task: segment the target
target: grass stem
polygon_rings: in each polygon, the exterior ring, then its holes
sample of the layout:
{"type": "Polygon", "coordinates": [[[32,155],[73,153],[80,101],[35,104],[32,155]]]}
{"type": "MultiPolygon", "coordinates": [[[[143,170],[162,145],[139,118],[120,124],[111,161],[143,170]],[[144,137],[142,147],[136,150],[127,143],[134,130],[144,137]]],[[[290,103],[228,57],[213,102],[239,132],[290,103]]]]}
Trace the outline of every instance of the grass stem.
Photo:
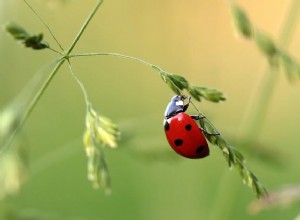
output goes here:
{"type": "MultiPolygon", "coordinates": [[[[248,145],[251,145],[260,132],[266,115],[268,110],[269,104],[272,98],[279,76],[278,68],[274,66],[269,66],[264,72],[264,77],[257,92],[256,98],[251,105],[255,107],[253,110],[249,111],[250,115],[246,117],[246,144],[248,141],[248,145]]],[[[279,41],[278,43],[282,50],[283,49],[287,48],[298,20],[299,13],[300,7],[300,1],[296,0],[293,0],[287,13],[287,16],[279,35],[279,41]]]]}
{"type": "MultiPolygon", "coordinates": [[[[268,110],[269,104],[277,82],[279,73],[275,67],[268,67],[265,71],[264,78],[258,90],[257,95],[255,101],[256,102],[249,106],[255,106],[256,108],[250,111],[250,115],[246,119],[246,141],[248,141],[248,145],[253,142],[256,137],[258,136],[263,124],[265,116],[268,110]]],[[[217,217],[224,219],[232,219],[233,215],[234,207],[233,207],[238,197],[241,184],[235,186],[233,190],[233,187],[232,187],[235,181],[233,178],[228,179],[227,174],[223,174],[225,175],[219,185],[219,190],[218,190],[215,198],[216,202],[212,207],[210,214],[209,219],[219,219],[217,217]],[[217,201],[224,201],[224,196],[225,198],[226,206],[217,201]],[[226,214],[225,218],[223,218],[223,213],[227,213],[226,214]],[[229,202],[226,200],[230,198],[229,202]]],[[[279,37],[279,45],[282,49],[287,48],[298,20],[299,13],[300,7],[300,1],[296,0],[293,0],[287,13],[286,21],[283,24],[279,37]]]]}
{"type": "Polygon", "coordinates": [[[74,40],[67,52],[67,55],[69,55],[72,51],[79,40],[83,33],[94,16],[98,10],[101,5],[103,1],[104,0],[99,0],[97,4],[94,9],[88,17],[82,26],[80,30],[74,40]]]}
{"type": "Polygon", "coordinates": [[[7,149],[10,144],[14,138],[17,133],[23,125],[28,118],[31,113],[49,85],[58,71],[61,66],[65,61],[65,59],[60,59],[62,60],[59,60],[55,67],[52,71],[39,90],[35,95],[27,107],[22,114],[22,115],[18,123],[14,129],[11,133],[9,137],[4,143],[1,149],[0,150],[0,154],[7,149]]]}
{"type": "MultiPolygon", "coordinates": [[[[62,51],[64,51],[63,47],[62,46],[57,39],[53,33],[49,26],[36,11],[27,1],[28,0],[23,0],[30,9],[37,17],[40,21],[47,29],[52,37],[55,41],[62,51]]],[[[50,49],[56,52],[58,52],[53,49],[50,49]]]]}
{"type": "Polygon", "coordinates": [[[69,56],[70,58],[81,57],[99,56],[111,56],[126,59],[128,59],[140,62],[140,63],[144,64],[153,68],[159,72],[164,72],[161,68],[156,65],[155,65],[144,60],[139,58],[126,55],[117,53],[113,53],[109,52],[108,53],[102,52],[104,53],[98,52],[100,53],[97,52],[93,53],[88,53],[72,54],[69,56]]]}
{"type": "MultiPolygon", "coordinates": [[[[91,13],[88,17],[78,33],[70,47],[67,52],[65,56],[62,56],[52,71],[49,76],[27,106],[22,114],[18,123],[9,136],[4,142],[0,150],[0,154],[8,148],[17,133],[23,125],[31,113],[49,85],[52,80],[60,68],[68,58],[68,57],[74,48],[81,36],[92,19],[96,13],[103,1],[104,0],[99,0],[97,4],[91,13]]],[[[46,23],[26,0],[24,0],[24,1],[37,17],[48,30],[56,42],[63,51],[63,48],[54,35],[50,28],[46,23]]],[[[62,54],[54,49],[50,48],[49,49],[60,54],[62,54]]],[[[85,93],[85,98],[87,98],[87,97],[85,93]]]]}

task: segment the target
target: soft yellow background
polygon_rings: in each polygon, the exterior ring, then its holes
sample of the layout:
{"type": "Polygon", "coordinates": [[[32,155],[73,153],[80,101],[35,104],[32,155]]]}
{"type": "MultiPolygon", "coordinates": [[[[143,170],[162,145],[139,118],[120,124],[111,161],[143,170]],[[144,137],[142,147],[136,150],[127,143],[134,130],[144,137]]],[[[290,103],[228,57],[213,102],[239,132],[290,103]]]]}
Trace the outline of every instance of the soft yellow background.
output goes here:
{"type": "MultiPolygon", "coordinates": [[[[34,110],[23,129],[30,152],[30,177],[18,195],[9,198],[6,202],[22,210],[35,210],[43,215],[62,216],[62,219],[128,219],[132,220],[227,219],[294,219],[299,213],[299,203],[285,209],[277,208],[264,211],[256,215],[250,215],[246,209],[255,196],[242,182],[236,170],[230,171],[219,149],[211,146],[211,156],[202,160],[189,160],[177,156],[167,144],[162,127],[163,113],[173,93],[163,82],[157,73],[148,67],[136,62],[112,57],[94,57],[73,59],[74,70],[86,87],[95,109],[118,123],[123,131],[123,137],[118,150],[107,150],[106,155],[112,179],[113,192],[111,196],[105,196],[101,190],[95,192],[86,178],[86,161],[81,140],[84,128],[85,108],[82,94],[65,65],[59,72],[34,110]]],[[[106,0],[82,37],[74,52],[116,52],[141,58],[155,64],[172,73],[181,74],[194,84],[217,88],[225,93],[228,100],[221,104],[214,104],[204,101],[197,105],[232,143],[242,138],[243,131],[241,127],[258,95],[257,90],[268,63],[253,42],[239,38],[233,30],[228,1],[180,0],[149,1],[133,0],[106,0]]],[[[278,153],[281,160],[279,165],[253,158],[244,151],[248,166],[254,171],[270,191],[286,185],[299,183],[299,159],[300,83],[288,84],[283,71],[275,88],[261,132],[257,140],[278,153]]],[[[51,51],[35,51],[23,48],[2,30],[0,36],[0,103],[1,109],[22,90],[39,69],[57,57],[51,51]]],[[[31,0],[31,4],[45,20],[66,50],[96,2],[91,1],[31,0]]],[[[255,25],[270,34],[276,42],[291,1],[281,0],[237,1],[244,8],[255,25]]],[[[42,31],[50,45],[57,48],[46,29],[21,0],[0,0],[0,24],[13,20],[35,33],[42,31]]],[[[300,57],[300,28],[297,24],[288,49],[294,57],[300,57]]]]}

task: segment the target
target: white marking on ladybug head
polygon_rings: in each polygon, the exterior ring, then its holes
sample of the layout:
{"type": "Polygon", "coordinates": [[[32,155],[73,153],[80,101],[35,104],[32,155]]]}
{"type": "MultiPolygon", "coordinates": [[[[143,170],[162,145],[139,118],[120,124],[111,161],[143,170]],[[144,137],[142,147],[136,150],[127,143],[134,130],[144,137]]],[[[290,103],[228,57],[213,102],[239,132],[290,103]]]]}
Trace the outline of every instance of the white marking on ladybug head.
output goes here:
{"type": "Polygon", "coordinates": [[[181,100],[179,101],[177,101],[175,102],[176,106],[183,106],[183,101],[181,100]]]}

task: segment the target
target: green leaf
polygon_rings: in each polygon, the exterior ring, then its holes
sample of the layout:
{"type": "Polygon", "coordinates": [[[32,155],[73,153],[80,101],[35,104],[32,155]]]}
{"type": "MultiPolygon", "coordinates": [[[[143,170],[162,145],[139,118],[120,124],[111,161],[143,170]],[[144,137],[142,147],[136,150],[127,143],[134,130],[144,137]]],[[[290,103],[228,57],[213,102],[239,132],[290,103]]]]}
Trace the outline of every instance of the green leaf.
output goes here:
{"type": "Polygon", "coordinates": [[[232,4],[232,14],[234,23],[236,28],[243,36],[247,38],[251,38],[253,34],[253,29],[251,24],[245,12],[238,6],[236,4],[232,4]]]}

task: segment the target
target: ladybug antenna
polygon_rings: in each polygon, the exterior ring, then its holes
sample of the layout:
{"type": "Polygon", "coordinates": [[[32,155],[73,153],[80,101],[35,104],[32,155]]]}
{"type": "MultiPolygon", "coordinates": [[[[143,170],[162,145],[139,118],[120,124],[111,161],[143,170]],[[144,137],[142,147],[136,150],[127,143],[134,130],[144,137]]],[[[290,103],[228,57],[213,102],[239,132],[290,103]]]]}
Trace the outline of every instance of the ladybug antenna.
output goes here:
{"type": "Polygon", "coordinates": [[[185,95],[182,95],[180,94],[181,97],[183,97],[183,99],[187,99],[189,97],[185,95]]]}

